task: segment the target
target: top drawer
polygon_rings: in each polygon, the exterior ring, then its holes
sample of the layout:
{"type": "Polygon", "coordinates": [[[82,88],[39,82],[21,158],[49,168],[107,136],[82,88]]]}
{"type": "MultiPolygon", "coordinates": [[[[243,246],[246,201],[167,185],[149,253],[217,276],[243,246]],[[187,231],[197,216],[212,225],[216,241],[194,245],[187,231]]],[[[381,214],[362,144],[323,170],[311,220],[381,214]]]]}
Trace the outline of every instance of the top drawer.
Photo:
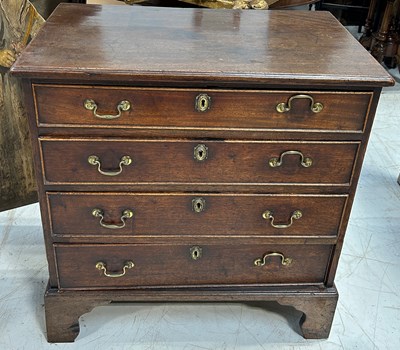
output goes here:
{"type": "Polygon", "coordinates": [[[328,92],[282,91],[232,90],[149,88],[42,85],[34,84],[33,89],[35,101],[37,124],[42,127],[84,127],[95,126],[101,128],[113,127],[118,128],[156,128],[189,129],[193,128],[222,129],[293,130],[342,131],[363,132],[372,92],[328,92]],[[129,110],[123,110],[122,101],[129,101],[129,110]]]}

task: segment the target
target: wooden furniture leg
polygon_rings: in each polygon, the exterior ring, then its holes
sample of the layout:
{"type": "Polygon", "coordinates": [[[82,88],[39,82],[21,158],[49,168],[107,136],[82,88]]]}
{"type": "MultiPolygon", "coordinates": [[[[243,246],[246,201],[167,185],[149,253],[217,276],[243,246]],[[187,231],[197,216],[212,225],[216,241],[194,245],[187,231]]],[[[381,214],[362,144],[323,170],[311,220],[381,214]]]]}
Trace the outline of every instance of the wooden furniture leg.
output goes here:
{"type": "Polygon", "coordinates": [[[365,25],[364,30],[364,32],[359,41],[367,50],[369,50],[371,46],[372,39],[373,25],[375,14],[377,2],[377,0],[371,0],[365,25]]]}
{"type": "Polygon", "coordinates": [[[46,318],[47,340],[52,343],[57,342],[73,342],[78,335],[80,330],[79,321],[80,316],[91,311],[94,307],[108,304],[112,301],[91,296],[90,298],[80,297],[75,297],[75,293],[63,293],[53,289],[47,289],[45,296],[45,314],[46,318]]]}
{"type": "Polygon", "coordinates": [[[55,289],[48,289],[45,295],[45,305],[47,336],[48,342],[73,342],[79,333],[79,316],[89,312],[95,307],[109,304],[113,302],[158,302],[162,301],[183,302],[199,301],[232,302],[247,302],[251,301],[266,302],[274,301],[282,305],[291,306],[304,313],[299,321],[304,338],[316,339],[328,338],[332,323],[338,298],[338,294],[335,287],[320,289],[316,287],[299,288],[290,290],[275,287],[263,290],[255,289],[213,288],[198,290],[183,289],[173,290],[126,290],[117,292],[109,291],[59,291],[55,289]]]}
{"type": "Polygon", "coordinates": [[[333,320],[338,297],[337,293],[332,292],[320,297],[308,296],[310,297],[305,296],[299,299],[292,300],[290,304],[298,310],[303,312],[303,315],[300,320],[300,325],[304,338],[311,339],[317,339],[328,338],[333,320]]]}
{"type": "Polygon", "coordinates": [[[379,63],[383,63],[385,56],[386,52],[387,40],[389,29],[393,15],[394,0],[388,0],[386,6],[382,21],[378,32],[374,36],[371,51],[372,56],[374,56],[379,63]]]}

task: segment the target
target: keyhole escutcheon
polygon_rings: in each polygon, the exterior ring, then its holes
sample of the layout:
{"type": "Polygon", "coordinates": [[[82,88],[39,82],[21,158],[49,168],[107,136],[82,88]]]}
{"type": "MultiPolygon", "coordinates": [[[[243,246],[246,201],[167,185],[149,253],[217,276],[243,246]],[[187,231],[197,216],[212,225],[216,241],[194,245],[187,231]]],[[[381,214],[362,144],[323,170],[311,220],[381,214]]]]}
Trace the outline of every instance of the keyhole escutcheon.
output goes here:
{"type": "Polygon", "coordinates": [[[196,111],[201,112],[205,112],[210,109],[211,105],[211,97],[208,95],[204,93],[197,95],[195,101],[195,107],[196,111]]]}
{"type": "Polygon", "coordinates": [[[206,202],[204,198],[200,198],[194,198],[192,201],[192,208],[195,213],[200,213],[205,210],[206,202]]]}
{"type": "Polygon", "coordinates": [[[198,246],[194,246],[190,248],[190,253],[191,257],[193,260],[197,260],[201,258],[202,256],[202,248],[198,246]]]}
{"type": "Polygon", "coordinates": [[[194,159],[198,161],[203,161],[207,159],[208,155],[208,147],[204,144],[198,144],[198,145],[194,147],[194,159]]]}

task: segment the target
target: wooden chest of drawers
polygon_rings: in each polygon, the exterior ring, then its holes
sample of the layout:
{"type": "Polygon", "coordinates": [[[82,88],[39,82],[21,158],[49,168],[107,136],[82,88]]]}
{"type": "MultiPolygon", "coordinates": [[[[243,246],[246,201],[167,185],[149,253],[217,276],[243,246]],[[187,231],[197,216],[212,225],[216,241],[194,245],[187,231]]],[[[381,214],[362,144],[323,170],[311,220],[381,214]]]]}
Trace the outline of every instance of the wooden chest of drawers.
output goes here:
{"type": "Polygon", "coordinates": [[[65,4],[59,7],[13,68],[13,73],[23,78],[33,143],[50,277],[45,299],[48,341],[73,341],[79,331],[78,317],[96,306],[118,301],[274,301],[296,307],[306,315],[301,320],[303,335],[310,338],[328,337],[338,296],[333,282],[366,146],[381,88],[394,82],[391,78],[330,14],[311,12],[255,12],[86,6],[65,4]]]}

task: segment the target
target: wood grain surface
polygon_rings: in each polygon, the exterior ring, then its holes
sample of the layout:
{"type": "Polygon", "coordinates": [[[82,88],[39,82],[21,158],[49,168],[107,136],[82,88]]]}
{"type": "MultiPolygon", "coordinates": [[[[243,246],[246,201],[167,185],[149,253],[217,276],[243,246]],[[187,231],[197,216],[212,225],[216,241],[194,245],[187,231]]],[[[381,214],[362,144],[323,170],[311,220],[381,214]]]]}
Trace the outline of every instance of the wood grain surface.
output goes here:
{"type": "Polygon", "coordinates": [[[105,86],[82,86],[34,85],[35,102],[37,107],[37,121],[39,126],[73,126],[90,128],[109,127],[143,129],[174,128],[179,129],[192,128],[223,129],[228,130],[233,128],[269,130],[301,130],[346,131],[363,132],[365,120],[372,96],[372,92],[348,92],[294,91],[234,90],[129,88],[105,86]],[[93,99],[98,106],[97,114],[117,115],[117,104],[124,100],[130,101],[132,107],[129,111],[123,112],[119,118],[108,120],[94,116],[93,112],[84,108],[85,99],[93,99]],[[277,112],[276,108],[279,103],[287,103],[290,97],[307,95],[323,105],[323,110],[317,114],[311,111],[311,104],[308,98],[295,99],[291,105],[292,109],[284,113],[277,112]],[[204,93],[210,97],[210,108],[204,112],[198,112],[195,108],[196,97],[204,93]]]}
{"type": "Polygon", "coordinates": [[[46,297],[46,313],[49,341],[72,341],[77,333],[79,315],[94,307],[114,301],[251,300],[272,300],[297,307],[306,313],[302,327],[305,337],[325,337],[329,334],[338,294],[332,286],[368,139],[382,86],[393,84],[393,79],[330,14],[318,12],[240,11],[61,5],[13,68],[13,73],[24,78],[36,166],[51,282],[46,297]],[[82,107],[86,98],[96,99],[99,114],[116,113],[116,103],[123,99],[131,99],[133,109],[114,121],[104,121],[82,107]],[[295,94],[307,94],[325,106],[320,113],[311,113],[309,99],[295,100],[291,113],[276,113],[276,104],[286,100],[295,94]],[[126,220],[126,227],[110,233],[91,212],[96,206],[104,212],[103,224],[121,224],[121,211],[131,208],[134,217],[126,220]],[[263,210],[271,210],[278,224],[287,224],[295,209],[303,210],[303,216],[286,229],[271,228],[271,219],[262,219],[263,210]],[[107,277],[95,267],[102,260],[111,274],[120,273],[126,260],[134,260],[135,266],[119,278],[107,277]],[[211,97],[211,108],[202,114],[194,110],[194,101],[197,95],[205,92],[211,97]],[[282,266],[279,256],[269,257],[264,267],[255,267],[254,260],[270,253],[280,253],[293,259],[291,266],[282,266]],[[280,167],[270,167],[271,158],[278,158],[287,151],[296,151],[313,160],[311,166],[303,167],[299,154],[286,154],[280,167]],[[133,158],[116,176],[106,176],[100,172],[116,171],[123,155],[133,158]],[[192,199],[202,196],[206,209],[199,213],[193,212],[192,199]],[[194,149],[201,144],[207,157],[196,161],[194,149]],[[195,246],[202,248],[201,259],[193,259],[189,250],[195,246]],[[89,164],[88,156],[98,156],[99,167],[89,164]]]}
{"type": "Polygon", "coordinates": [[[108,6],[106,11],[98,5],[62,4],[49,19],[40,36],[34,40],[13,68],[12,72],[18,76],[63,79],[79,79],[83,81],[110,80],[127,82],[148,81],[169,81],[212,82],[219,81],[243,83],[249,82],[256,83],[283,85],[290,79],[290,85],[343,85],[344,81],[349,86],[376,86],[391,85],[395,82],[391,77],[329,12],[301,11],[251,11],[161,8],[108,6]]]}
{"type": "Polygon", "coordinates": [[[190,236],[194,238],[216,236],[273,236],[277,238],[287,236],[333,236],[337,234],[347,196],[343,195],[333,196],[269,195],[207,194],[196,193],[190,194],[177,193],[161,194],[105,193],[48,193],[52,232],[55,235],[80,236],[97,236],[100,242],[106,236],[123,236],[127,239],[140,238],[144,236],[190,236]],[[108,229],[100,226],[99,219],[90,214],[95,207],[103,210],[105,223],[117,225],[121,225],[121,213],[127,209],[134,211],[133,218],[126,220],[126,226],[121,229],[108,229]],[[262,215],[267,209],[274,213],[274,224],[288,225],[294,211],[301,210],[303,216],[287,228],[274,228],[269,220],[264,219],[262,215]],[[200,213],[193,210],[193,200],[199,198],[204,201],[204,208],[200,213]]]}
{"type": "Polygon", "coordinates": [[[143,184],[149,183],[160,184],[191,184],[195,186],[199,184],[288,184],[292,183],[303,184],[349,184],[357,151],[359,146],[359,142],[262,142],[193,140],[145,140],[141,141],[126,139],[122,140],[114,139],[101,140],[87,139],[73,139],[55,140],[48,138],[41,140],[45,183],[50,184],[143,184]],[[116,171],[121,158],[126,155],[131,157],[133,163],[122,167],[122,173],[116,176],[106,176],[99,173],[98,167],[88,163],[88,158],[91,154],[99,157],[102,171],[116,171]],[[301,165],[300,155],[290,155],[284,156],[282,165],[274,168],[269,165],[270,158],[279,158],[282,153],[291,150],[301,152],[304,156],[312,158],[312,165],[307,168],[301,165]],[[208,149],[208,158],[201,162],[194,159],[194,150],[197,145],[205,145],[208,149]]]}
{"type": "Polygon", "coordinates": [[[261,245],[256,243],[252,245],[235,245],[233,239],[228,239],[225,244],[201,246],[202,256],[197,261],[191,258],[190,248],[197,245],[194,239],[193,245],[162,245],[158,244],[134,245],[64,245],[58,244],[54,246],[58,264],[59,288],[89,289],[143,287],[148,286],[172,286],[203,285],[252,284],[311,283],[318,284],[324,281],[326,266],[329,259],[332,246],[322,245],[261,245]],[[103,272],[96,269],[96,262],[103,261],[108,267],[107,273],[120,273],[125,262],[130,260],[136,265],[132,269],[128,269],[125,276],[118,278],[112,278],[104,276],[103,272]],[[281,258],[277,256],[267,258],[265,266],[255,266],[255,260],[275,251],[294,260],[288,267],[281,264],[281,258]]]}

